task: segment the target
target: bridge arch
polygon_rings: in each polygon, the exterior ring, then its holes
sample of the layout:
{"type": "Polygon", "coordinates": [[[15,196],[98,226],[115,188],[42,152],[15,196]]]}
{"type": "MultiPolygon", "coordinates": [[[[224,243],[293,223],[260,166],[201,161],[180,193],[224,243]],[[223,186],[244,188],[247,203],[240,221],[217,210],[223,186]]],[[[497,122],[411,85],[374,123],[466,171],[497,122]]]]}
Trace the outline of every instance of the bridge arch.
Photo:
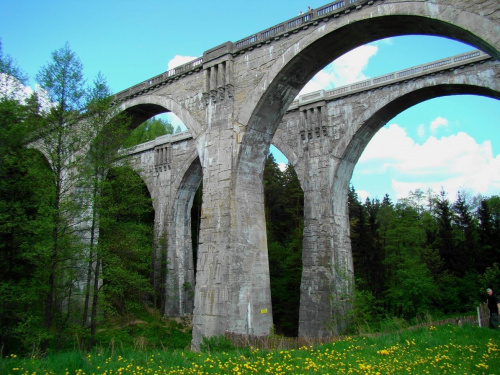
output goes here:
{"type": "Polygon", "coordinates": [[[234,185],[236,189],[248,189],[247,181],[249,170],[253,181],[261,181],[265,159],[268,148],[284,114],[302,87],[320,70],[329,63],[347,52],[363,44],[388,37],[411,34],[442,36],[458,40],[476,46],[500,61],[500,26],[485,17],[447,5],[434,3],[409,1],[401,3],[381,4],[375,8],[365,7],[353,16],[345,15],[338,17],[336,22],[328,22],[290,47],[277,59],[254,89],[236,116],[238,123],[246,124],[246,132],[242,139],[234,185]]]}
{"type": "MultiPolygon", "coordinates": [[[[335,182],[333,186],[333,191],[346,190],[342,187],[347,187],[351,179],[354,168],[362,153],[372,138],[386,123],[399,114],[407,109],[425,101],[444,96],[461,95],[475,95],[488,97],[494,99],[500,100],[500,83],[494,79],[488,80],[486,79],[481,83],[476,80],[473,84],[466,81],[455,84],[452,83],[433,86],[425,86],[416,90],[402,93],[399,97],[380,103],[380,107],[366,119],[362,119],[357,123],[353,125],[354,131],[343,153],[337,172],[335,182]]],[[[340,205],[334,204],[334,208],[340,205]]]]}
{"type": "Polygon", "coordinates": [[[132,128],[136,127],[143,122],[156,115],[169,111],[175,114],[186,126],[195,139],[202,132],[202,128],[198,122],[194,118],[189,111],[172,99],[157,95],[148,95],[146,96],[140,96],[121,103],[118,109],[119,112],[127,112],[132,118],[132,128]]]}
{"type": "Polygon", "coordinates": [[[194,305],[195,267],[193,256],[193,251],[191,231],[191,210],[196,192],[202,180],[202,167],[196,151],[186,162],[184,172],[179,174],[172,185],[175,196],[172,205],[167,211],[168,216],[165,220],[167,224],[167,270],[165,290],[166,290],[165,315],[170,316],[182,316],[192,314],[194,305]]]}
{"type": "Polygon", "coordinates": [[[381,39],[396,36],[414,34],[440,36],[457,40],[474,46],[493,56],[496,60],[500,60],[500,26],[487,18],[452,6],[435,3],[410,1],[400,3],[382,4],[375,7],[365,7],[351,15],[344,15],[318,28],[290,47],[277,59],[255,88],[241,111],[237,115],[238,123],[247,124],[247,135],[250,139],[252,130],[274,134],[282,116],[302,87],[320,70],[329,63],[349,51],[361,45],[381,39]]]}
{"type": "Polygon", "coordinates": [[[287,159],[289,163],[294,167],[297,162],[299,158],[299,157],[293,148],[279,137],[274,137],[272,141],[272,143],[287,159]]]}
{"type": "MultiPolygon", "coordinates": [[[[476,75],[459,75],[441,79],[433,77],[420,79],[409,84],[385,88],[386,93],[377,96],[376,92],[365,92],[362,101],[369,104],[367,108],[351,111],[356,104],[348,98],[340,99],[338,103],[332,103],[330,108],[353,115],[343,117],[343,121],[349,125],[342,141],[332,148],[330,165],[334,174],[331,179],[332,183],[320,182],[329,197],[320,204],[316,201],[305,202],[305,212],[314,212],[314,206],[329,206],[321,213],[331,212],[332,222],[328,225],[326,219],[320,219],[315,216],[305,218],[304,261],[304,269],[301,296],[301,306],[299,326],[299,335],[306,336],[313,335],[324,336],[329,334],[328,330],[319,323],[334,313],[347,307],[340,304],[336,307],[327,303],[311,303],[311,293],[323,279],[328,279],[333,287],[330,291],[324,286],[316,291],[316,297],[326,302],[328,294],[345,293],[349,288],[342,276],[337,275],[337,270],[331,274],[324,271],[322,277],[318,280],[318,259],[331,259],[331,264],[350,273],[353,271],[348,210],[348,189],[354,168],[360,156],[375,133],[396,115],[417,104],[436,97],[455,95],[477,95],[500,99],[500,82],[493,77],[498,76],[498,65],[476,75]],[[336,245],[332,248],[317,240],[311,241],[312,234],[319,235],[318,229],[331,231],[324,238],[331,239],[336,245]],[[322,220],[324,226],[314,224],[314,220],[322,220]],[[309,251],[314,261],[307,264],[309,251]],[[316,317],[316,323],[311,317],[316,317]]],[[[308,190],[307,186],[305,193],[307,198],[308,190]]],[[[307,164],[304,169],[308,169],[307,164]]]]}
{"type": "MultiPolygon", "coordinates": [[[[343,15],[333,22],[320,26],[283,52],[263,77],[236,116],[238,122],[247,126],[241,143],[233,189],[252,203],[255,208],[245,209],[241,222],[250,222],[264,229],[266,224],[254,219],[262,208],[260,193],[265,157],[269,146],[283,116],[302,87],[321,69],[333,60],[356,47],[376,40],[399,35],[416,34],[441,36],[461,41],[479,47],[500,61],[500,32],[500,27],[485,17],[448,5],[424,2],[400,2],[363,8],[352,15],[343,15]]],[[[335,306],[331,295],[345,295],[351,287],[347,280],[353,269],[351,256],[347,207],[347,191],[355,162],[373,134],[360,132],[352,141],[349,134],[345,135],[337,148],[336,162],[331,162],[333,184],[329,186],[333,197],[329,213],[312,208],[311,212],[331,218],[323,220],[323,224],[313,223],[316,227],[310,233],[305,228],[304,237],[313,238],[321,233],[325,238],[311,241],[309,251],[304,244],[303,260],[304,264],[299,329],[299,335],[308,337],[327,336],[331,334],[331,327],[327,328],[323,322],[334,314],[346,316],[347,305],[335,306]],[[339,151],[345,149],[345,154],[339,151]]],[[[400,98],[378,115],[389,115],[389,108],[403,108],[402,102],[417,104],[418,100],[412,97],[438,97],[438,89],[421,90],[400,98]]],[[[473,93],[496,96],[489,88],[469,90],[467,84],[453,83],[440,85],[441,95],[456,93],[473,93]]],[[[259,247],[265,240],[265,235],[255,235],[249,247],[259,247]]],[[[235,228],[237,233],[245,233],[245,228],[240,228],[237,222],[235,228]]],[[[339,329],[346,321],[334,323],[339,329]]],[[[349,124],[351,132],[355,124],[349,124]]],[[[377,120],[374,114],[372,122],[377,120]]]]}

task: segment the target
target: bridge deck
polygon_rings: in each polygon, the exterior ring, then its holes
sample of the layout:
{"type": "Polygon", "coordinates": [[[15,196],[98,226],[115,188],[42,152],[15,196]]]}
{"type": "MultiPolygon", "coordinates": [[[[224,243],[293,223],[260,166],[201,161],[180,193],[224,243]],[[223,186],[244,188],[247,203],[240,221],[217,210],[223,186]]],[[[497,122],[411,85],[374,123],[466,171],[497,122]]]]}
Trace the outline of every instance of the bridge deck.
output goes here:
{"type": "MultiPolygon", "coordinates": [[[[469,64],[480,63],[492,59],[488,54],[478,50],[468,52],[443,59],[412,67],[385,75],[343,86],[330,90],[320,90],[302,95],[296,98],[289,108],[289,111],[298,109],[300,106],[320,101],[331,101],[363,92],[390,85],[411,80],[428,75],[434,75],[440,72],[454,69],[469,64]]],[[[158,137],[154,140],[133,147],[124,151],[126,154],[131,155],[143,152],[154,148],[161,144],[180,142],[193,137],[189,131],[176,134],[169,134],[158,137]]]]}
{"type": "Polygon", "coordinates": [[[179,79],[186,75],[192,74],[201,70],[204,64],[225,54],[229,53],[236,56],[249,49],[257,48],[274,40],[278,40],[282,37],[286,37],[293,33],[297,32],[301,29],[306,29],[311,26],[315,26],[321,21],[327,21],[331,18],[335,18],[351,12],[351,10],[358,9],[366,5],[372,5],[375,0],[338,0],[316,9],[312,9],[305,13],[279,24],[240,40],[234,43],[228,42],[205,51],[202,57],[196,59],[167,71],[122,91],[115,94],[115,101],[119,102],[128,98],[143,94],[151,90],[179,79]]]}

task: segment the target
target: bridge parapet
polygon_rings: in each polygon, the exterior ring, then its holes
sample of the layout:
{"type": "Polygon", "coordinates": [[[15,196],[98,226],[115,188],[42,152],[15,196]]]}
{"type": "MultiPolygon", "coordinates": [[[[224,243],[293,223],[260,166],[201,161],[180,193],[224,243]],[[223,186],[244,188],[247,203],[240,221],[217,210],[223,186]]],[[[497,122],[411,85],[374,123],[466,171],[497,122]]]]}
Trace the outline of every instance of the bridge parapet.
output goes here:
{"type": "Polygon", "coordinates": [[[391,85],[397,83],[411,80],[428,75],[433,75],[442,71],[455,69],[465,65],[479,63],[491,59],[490,55],[478,50],[473,51],[413,67],[363,81],[344,86],[330,90],[320,90],[310,93],[302,95],[295,99],[289,108],[290,111],[304,105],[319,101],[331,101],[339,98],[356,94],[364,91],[371,90],[381,87],[391,85]]]}
{"type": "Polygon", "coordinates": [[[169,70],[165,72],[140,83],[122,91],[121,91],[114,95],[114,102],[118,103],[127,99],[141,95],[174,81],[185,76],[201,70],[203,65],[203,58],[200,57],[187,63],[169,70]]]}
{"type": "Polygon", "coordinates": [[[123,150],[122,152],[126,155],[130,155],[129,156],[145,152],[155,148],[155,147],[169,143],[174,143],[184,141],[184,140],[193,138],[189,131],[179,133],[175,134],[168,134],[160,136],[151,141],[146,142],[123,150]]]}
{"type": "Polygon", "coordinates": [[[274,40],[278,40],[282,37],[286,37],[293,33],[297,33],[302,29],[306,29],[311,25],[316,26],[321,21],[328,21],[331,17],[335,18],[345,14],[349,13],[354,9],[359,9],[366,5],[372,5],[375,0],[340,0],[328,4],[316,9],[312,9],[307,12],[296,17],[235,42],[235,50],[234,55],[245,52],[243,50],[259,47],[263,44],[267,44],[274,40]]]}
{"type": "Polygon", "coordinates": [[[356,9],[360,9],[366,5],[371,5],[376,1],[385,1],[383,0],[338,0],[321,7],[310,11],[279,24],[240,40],[234,43],[230,41],[215,47],[204,52],[203,56],[151,78],[129,88],[119,92],[115,96],[114,101],[118,103],[127,99],[141,95],[167,84],[175,81],[187,75],[200,71],[206,63],[223,55],[230,54],[235,57],[244,52],[271,42],[309,28],[309,27],[318,25],[320,21],[327,21],[331,18],[337,18],[343,14],[347,14],[356,9]]]}

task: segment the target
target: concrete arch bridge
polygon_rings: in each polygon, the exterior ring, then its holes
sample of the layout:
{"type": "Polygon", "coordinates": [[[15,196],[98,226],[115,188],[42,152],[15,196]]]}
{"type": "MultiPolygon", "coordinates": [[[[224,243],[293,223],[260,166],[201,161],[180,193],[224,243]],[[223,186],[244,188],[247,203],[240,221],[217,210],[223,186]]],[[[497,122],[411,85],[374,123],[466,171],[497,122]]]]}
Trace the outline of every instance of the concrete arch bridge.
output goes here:
{"type": "Polygon", "coordinates": [[[228,42],[206,51],[201,58],[147,80],[115,95],[116,106],[131,115],[135,125],[161,112],[171,111],[184,122],[190,133],[172,136],[139,146],[132,155],[154,199],[156,235],[168,234],[168,265],[167,296],[171,315],[194,312],[193,346],[198,347],[203,336],[220,335],[227,331],[244,334],[267,335],[272,327],[272,314],[262,186],[263,167],[269,146],[273,141],[296,167],[305,195],[305,223],[299,335],[309,337],[329,336],[327,325],[333,315],[344,316],[348,307],[341,304],[340,295],[352,289],[348,275],[353,273],[347,212],[347,189],[354,165],[373,134],[391,118],[412,105],[437,96],[467,93],[499,98],[500,4],[495,0],[476,2],[465,0],[341,0],[326,5],[235,42],[228,42]],[[408,34],[436,35],[462,41],[483,51],[455,57],[403,72],[352,85],[343,92],[320,92],[294,100],[302,87],[323,67],[349,50],[377,39],[408,34]],[[182,285],[193,285],[189,232],[187,225],[192,197],[202,179],[203,183],[203,200],[194,301],[182,289],[182,285]]]}

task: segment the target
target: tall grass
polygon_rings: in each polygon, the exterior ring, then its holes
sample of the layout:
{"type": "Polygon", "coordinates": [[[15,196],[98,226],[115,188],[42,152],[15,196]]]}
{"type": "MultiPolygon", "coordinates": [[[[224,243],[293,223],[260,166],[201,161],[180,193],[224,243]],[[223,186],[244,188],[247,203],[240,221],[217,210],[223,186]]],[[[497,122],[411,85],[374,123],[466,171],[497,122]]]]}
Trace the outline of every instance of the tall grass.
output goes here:
{"type": "Polygon", "coordinates": [[[437,374],[500,374],[500,332],[487,329],[469,326],[444,325],[437,327],[432,326],[389,334],[348,337],[342,340],[314,347],[303,347],[299,349],[267,351],[252,348],[238,349],[225,345],[223,350],[218,351],[216,345],[212,345],[209,352],[198,353],[181,350],[115,350],[112,354],[109,349],[96,350],[91,353],[72,352],[50,355],[43,359],[23,359],[13,356],[0,360],[0,374],[76,374],[80,375],[101,374],[258,374],[437,374]]]}

